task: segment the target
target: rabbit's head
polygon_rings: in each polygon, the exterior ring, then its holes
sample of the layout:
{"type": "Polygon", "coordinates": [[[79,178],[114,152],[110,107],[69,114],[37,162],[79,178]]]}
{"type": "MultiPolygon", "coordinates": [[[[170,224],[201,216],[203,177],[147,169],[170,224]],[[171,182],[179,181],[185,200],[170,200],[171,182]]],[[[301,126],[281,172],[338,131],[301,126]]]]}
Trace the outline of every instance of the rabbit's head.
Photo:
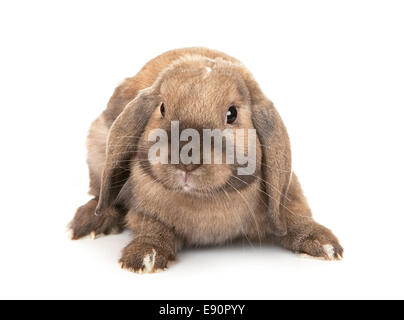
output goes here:
{"type": "Polygon", "coordinates": [[[113,204],[130,173],[130,164],[134,161],[140,163],[143,172],[168,189],[177,191],[179,196],[209,197],[220,192],[238,192],[243,197],[243,192],[250,184],[259,180],[263,191],[268,198],[268,215],[271,228],[275,234],[282,235],[286,233],[285,221],[280,214],[280,209],[289,184],[291,173],[290,147],[287,132],[278,114],[271,103],[262,93],[252,76],[241,64],[220,58],[212,59],[197,55],[190,55],[176,61],[162,71],[153,85],[141,91],[134,100],[130,102],[112,125],[108,140],[107,159],[102,180],[101,192],[97,210],[98,214],[113,204]]]}

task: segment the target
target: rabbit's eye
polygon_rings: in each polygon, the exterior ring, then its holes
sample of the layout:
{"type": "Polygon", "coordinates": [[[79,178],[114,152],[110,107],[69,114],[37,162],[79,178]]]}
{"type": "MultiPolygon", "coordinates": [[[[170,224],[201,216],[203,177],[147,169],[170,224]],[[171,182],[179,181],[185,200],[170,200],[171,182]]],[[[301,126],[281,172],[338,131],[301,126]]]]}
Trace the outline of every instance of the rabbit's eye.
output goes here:
{"type": "Polygon", "coordinates": [[[232,124],[237,118],[237,111],[236,107],[232,106],[228,109],[226,116],[227,114],[227,122],[228,124],[232,124]]]}
{"type": "Polygon", "coordinates": [[[165,106],[163,102],[160,107],[160,111],[163,118],[164,118],[165,114],[165,106]]]}

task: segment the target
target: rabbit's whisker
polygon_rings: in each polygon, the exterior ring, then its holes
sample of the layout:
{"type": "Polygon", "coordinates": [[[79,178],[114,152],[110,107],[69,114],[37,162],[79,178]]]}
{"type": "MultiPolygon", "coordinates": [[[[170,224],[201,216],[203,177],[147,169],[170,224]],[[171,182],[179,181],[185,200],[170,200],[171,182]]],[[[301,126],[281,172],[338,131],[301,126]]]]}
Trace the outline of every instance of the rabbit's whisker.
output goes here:
{"type": "MultiPolygon", "coordinates": [[[[275,199],[270,195],[266,192],[264,191],[260,188],[258,188],[258,191],[266,195],[271,199],[274,201],[276,201],[276,199],[275,199]]],[[[295,215],[297,214],[292,211],[287,207],[281,203],[279,204],[291,213],[295,215]]],[[[246,184],[248,183],[246,182],[241,180],[241,179],[239,180],[246,184]]],[[[234,174],[233,177],[235,177],[234,174]]]]}
{"type": "Polygon", "coordinates": [[[241,198],[244,202],[246,205],[249,212],[249,213],[253,219],[253,221],[254,221],[257,233],[260,242],[260,246],[262,242],[261,238],[261,234],[259,230],[259,226],[255,216],[250,207],[247,201],[240,191],[236,188],[230,183],[228,181],[224,182],[231,187],[239,194],[241,198]]]}

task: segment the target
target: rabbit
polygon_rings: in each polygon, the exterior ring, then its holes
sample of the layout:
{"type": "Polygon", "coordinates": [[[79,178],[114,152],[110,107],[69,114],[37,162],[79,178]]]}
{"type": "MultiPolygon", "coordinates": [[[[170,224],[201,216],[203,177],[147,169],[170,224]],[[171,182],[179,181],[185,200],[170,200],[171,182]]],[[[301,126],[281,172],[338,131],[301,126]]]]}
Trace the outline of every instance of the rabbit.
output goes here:
{"type": "Polygon", "coordinates": [[[340,260],[343,255],[343,249],[332,232],[313,220],[311,211],[298,180],[291,167],[291,149],[287,130],[272,102],[265,96],[251,74],[240,61],[224,53],[209,49],[196,47],[168,51],[147,63],[136,76],[127,79],[115,89],[106,109],[91,127],[87,141],[90,178],[90,194],[94,198],[78,209],[70,225],[73,240],[89,235],[94,238],[102,234],[118,233],[127,228],[133,231],[134,239],[123,249],[120,261],[122,268],[139,273],[150,273],[166,269],[169,262],[175,259],[178,252],[184,247],[220,245],[239,240],[255,243],[273,243],[293,251],[329,260],[340,260]],[[148,136],[156,129],[160,128],[170,132],[170,123],[175,120],[179,121],[181,133],[185,128],[204,129],[256,129],[256,170],[250,175],[239,175],[234,164],[220,164],[152,163],[148,157],[151,146],[148,136]]]}

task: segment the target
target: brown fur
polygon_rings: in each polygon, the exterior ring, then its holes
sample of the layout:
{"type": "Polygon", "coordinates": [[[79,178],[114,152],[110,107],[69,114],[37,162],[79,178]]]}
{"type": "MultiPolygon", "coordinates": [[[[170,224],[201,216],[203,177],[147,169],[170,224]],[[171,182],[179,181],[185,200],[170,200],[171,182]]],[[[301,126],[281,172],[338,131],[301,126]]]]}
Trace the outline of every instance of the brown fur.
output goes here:
{"type": "Polygon", "coordinates": [[[156,252],[154,269],[165,268],[168,261],[175,258],[176,250],[183,245],[193,246],[219,244],[238,239],[253,241],[274,241],[291,250],[325,258],[339,258],[344,251],[336,238],[329,230],[316,223],[311,217],[311,213],[296,176],[292,171],[290,146],[287,131],[272,103],[263,94],[252,76],[238,60],[219,52],[202,48],[188,48],[170,51],[150,61],[135,77],[126,79],[115,91],[104,113],[93,123],[88,140],[90,179],[90,193],[96,197],[79,209],[71,225],[74,240],[92,232],[103,233],[116,229],[121,230],[121,217],[126,213],[127,226],[134,231],[135,239],[124,249],[121,261],[124,267],[133,270],[142,270],[144,256],[156,252]],[[189,178],[194,186],[191,192],[184,192],[178,184],[178,174],[190,168],[181,164],[151,165],[147,158],[147,153],[151,143],[147,141],[148,132],[156,128],[170,129],[170,120],[180,120],[180,131],[186,128],[205,129],[257,129],[257,169],[253,176],[237,176],[234,165],[226,164],[193,166],[189,178]],[[230,105],[237,106],[238,118],[231,126],[225,123],[225,114],[230,105]],[[163,119],[159,109],[163,102],[167,112],[163,119]],[[331,245],[333,250],[328,255],[323,245],[331,245]],[[206,67],[213,68],[209,74],[206,67]]]}

